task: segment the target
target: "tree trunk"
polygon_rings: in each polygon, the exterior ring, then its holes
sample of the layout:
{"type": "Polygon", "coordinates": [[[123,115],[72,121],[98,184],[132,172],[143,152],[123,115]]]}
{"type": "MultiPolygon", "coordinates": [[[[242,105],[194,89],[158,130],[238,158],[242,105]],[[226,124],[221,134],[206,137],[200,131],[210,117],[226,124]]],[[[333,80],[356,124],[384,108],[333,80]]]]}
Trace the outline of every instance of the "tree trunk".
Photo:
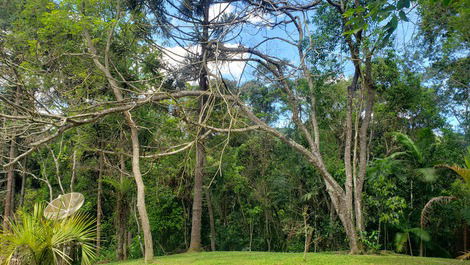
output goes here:
{"type": "Polygon", "coordinates": [[[467,251],[468,237],[467,233],[468,227],[467,223],[464,219],[463,226],[463,253],[466,253],[467,251]]]}
{"type": "Polygon", "coordinates": [[[196,155],[196,162],[194,183],[193,194],[192,219],[192,223],[191,236],[190,246],[188,251],[192,252],[201,250],[201,227],[202,205],[202,191],[203,175],[203,171],[205,156],[205,152],[204,147],[201,142],[197,142],[196,155]]]}
{"type": "MultiPolygon", "coordinates": [[[[202,200],[202,187],[204,174],[205,156],[206,155],[204,143],[200,137],[204,134],[205,130],[203,128],[199,128],[196,146],[196,159],[194,179],[193,195],[192,218],[191,236],[190,245],[188,251],[190,252],[201,251],[201,234],[202,200]]],[[[208,26],[209,22],[209,8],[210,6],[209,1],[202,1],[203,15],[203,28],[202,37],[199,41],[201,46],[201,67],[199,77],[199,88],[204,91],[208,90],[207,54],[207,44],[209,36],[208,26]]],[[[206,97],[202,97],[199,102],[199,123],[204,123],[205,115],[205,106],[207,99],[206,97]]]]}
{"type": "Polygon", "coordinates": [[[343,200],[339,199],[335,199],[330,195],[332,198],[333,204],[336,211],[345,230],[349,242],[350,254],[357,254],[361,253],[361,250],[358,236],[355,225],[353,216],[351,216],[350,211],[346,206],[343,200]]]}
{"type": "Polygon", "coordinates": [[[76,150],[74,150],[72,157],[72,174],[70,184],[70,192],[73,192],[73,186],[76,179],[77,162],[76,157],[76,150]]]}
{"type": "Polygon", "coordinates": [[[372,109],[374,104],[375,92],[370,85],[366,79],[365,83],[366,102],[366,106],[364,112],[364,118],[360,129],[359,136],[359,144],[360,148],[359,159],[359,172],[357,178],[356,178],[354,199],[355,205],[356,228],[358,233],[365,231],[362,209],[363,209],[362,201],[362,197],[363,187],[365,179],[367,164],[368,134],[367,134],[369,127],[372,114],[372,109]]]}
{"type": "Polygon", "coordinates": [[[122,211],[124,210],[122,204],[122,195],[120,191],[117,191],[116,210],[117,217],[116,220],[116,239],[117,243],[116,256],[117,260],[123,260],[124,256],[123,252],[124,252],[123,246],[122,235],[123,226],[124,226],[122,218],[122,211]]]}
{"type": "MultiPolygon", "coordinates": [[[[138,130],[137,125],[133,120],[130,111],[125,111],[124,114],[127,125],[130,127],[132,148],[132,170],[137,188],[137,202],[136,204],[139,215],[143,233],[145,250],[144,259],[147,264],[153,257],[154,253],[152,236],[145,201],[145,187],[140,168],[140,143],[138,137],[138,130]]],[[[94,55],[93,60],[95,64],[105,75],[112,89],[114,95],[119,102],[124,100],[121,89],[109,70],[108,53],[105,54],[105,65],[101,64],[98,58],[96,49],[93,44],[89,34],[86,30],[84,33],[90,53],[94,55]]],[[[107,47],[107,51],[109,51],[109,47],[107,47]]]]}
{"type": "MultiPolygon", "coordinates": [[[[122,189],[118,189],[116,192],[116,214],[117,212],[116,224],[117,254],[117,260],[123,260],[127,259],[127,237],[128,237],[126,228],[128,223],[129,211],[129,207],[127,195],[122,192],[122,189]]],[[[124,156],[120,154],[119,158],[120,166],[120,170],[119,181],[122,186],[124,180],[125,164],[124,156]]]]}
{"type": "Polygon", "coordinates": [[[97,223],[96,230],[96,252],[99,257],[101,245],[101,229],[102,209],[102,185],[103,165],[103,155],[104,154],[100,153],[98,163],[99,163],[98,176],[98,180],[97,201],[97,215],[96,219],[97,223]]]}
{"type": "MultiPolygon", "coordinates": [[[[15,165],[13,164],[8,167],[7,172],[7,180],[5,200],[4,202],[3,229],[5,230],[9,228],[8,221],[12,218],[14,210],[15,190],[15,165]]],[[[13,136],[10,141],[8,155],[10,163],[16,158],[17,152],[17,148],[16,144],[17,138],[13,136]]],[[[19,104],[20,98],[20,87],[16,87],[15,96],[15,104],[19,104]]],[[[13,113],[13,115],[16,115],[16,109],[13,113]]]]}
{"type": "Polygon", "coordinates": [[[310,249],[311,241],[313,233],[313,230],[309,229],[308,220],[308,206],[305,206],[304,209],[303,213],[304,233],[304,250],[303,257],[304,263],[306,260],[306,256],[310,249]]]}
{"type": "Polygon", "coordinates": [[[129,113],[127,113],[128,118],[131,127],[132,155],[132,169],[134,177],[136,182],[137,190],[137,207],[141,221],[142,225],[142,230],[144,235],[144,239],[145,253],[144,258],[146,262],[150,261],[154,255],[152,238],[149,220],[146,208],[145,201],[145,188],[141,173],[140,166],[140,148],[139,144],[137,127],[133,121],[129,113]]]}
{"type": "MultiPolygon", "coordinates": [[[[18,204],[20,207],[23,206],[24,201],[25,189],[26,174],[24,172],[22,173],[21,174],[21,186],[20,193],[19,204],[18,204]]],[[[25,168],[26,166],[26,160],[25,162],[25,168]]]]}
{"type": "Polygon", "coordinates": [[[216,251],[216,234],[214,218],[213,209],[211,200],[210,191],[209,189],[206,189],[206,199],[208,210],[210,225],[210,233],[211,247],[211,251],[216,251]]]}
{"type": "MultiPolygon", "coordinates": [[[[14,209],[14,203],[15,181],[15,173],[14,164],[8,167],[7,173],[7,177],[6,194],[4,204],[4,216],[3,225],[4,229],[8,229],[9,225],[8,226],[8,221],[12,218],[14,209]]],[[[9,150],[9,160],[11,163],[16,156],[16,144],[15,140],[11,140],[9,150]]]]}

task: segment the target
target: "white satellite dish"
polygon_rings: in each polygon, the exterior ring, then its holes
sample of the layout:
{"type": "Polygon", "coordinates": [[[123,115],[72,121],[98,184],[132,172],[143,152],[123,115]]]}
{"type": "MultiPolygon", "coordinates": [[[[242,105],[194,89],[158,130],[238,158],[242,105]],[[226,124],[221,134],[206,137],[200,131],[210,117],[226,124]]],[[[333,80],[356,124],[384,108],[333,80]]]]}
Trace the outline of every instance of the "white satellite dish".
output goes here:
{"type": "Polygon", "coordinates": [[[84,197],[81,193],[74,192],[63,195],[60,195],[55,199],[53,201],[49,202],[47,206],[44,210],[44,216],[48,219],[52,219],[56,220],[65,218],[72,215],[74,213],[83,205],[84,201],[84,197]]]}

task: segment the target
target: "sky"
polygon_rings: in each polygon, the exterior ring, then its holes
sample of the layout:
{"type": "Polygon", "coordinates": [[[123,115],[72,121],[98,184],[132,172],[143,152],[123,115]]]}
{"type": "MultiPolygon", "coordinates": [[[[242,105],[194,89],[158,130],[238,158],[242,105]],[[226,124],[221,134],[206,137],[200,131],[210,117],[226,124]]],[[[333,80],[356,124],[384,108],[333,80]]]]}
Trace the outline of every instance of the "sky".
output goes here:
{"type": "MultiPolygon", "coordinates": [[[[253,47],[266,38],[275,37],[281,37],[296,42],[297,32],[292,25],[288,26],[283,29],[277,27],[273,28],[266,25],[266,21],[272,23],[282,20],[285,17],[276,17],[266,14],[251,14],[248,19],[251,25],[246,25],[233,31],[238,35],[229,41],[225,46],[234,47],[239,45],[243,45],[247,47],[253,47]]],[[[244,62],[232,62],[228,63],[213,63],[208,66],[214,72],[220,71],[225,78],[231,80],[244,82],[253,78],[253,62],[246,66],[244,62]]],[[[262,52],[275,56],[281,59],[285,59],[294,64],[299,64],[299,59],[296,47],[279,40],[272,40],[264,43],[256,48],[262,52]]],[[[169,40],[165,48],[167,51],[162,59],[176,70],[186,64],[180,60],[188,54],[187,50],[197,52],[200,48],[184,41],[178,43],[169,40]],[[185,48],[181,47],[183,44],[185,48]]],[[[413,22],[413,13],[409,14],[412,22],[400,22],[396,32],[396,38],[394,42],[394,47],[398,50],[406,50],[417,30],[417,26],[413,22]]],[[[212,4],[209,11],[210,19],[219,18],[223,15],[238,14],[246,11],[243,6],[236,4],[224,4],[212,4]]],[[[354,69],[350,60],[338,51],[338,56],[344,63],[343,73],[345,77],[349,77],[353,75],[354,69]]],[[[184,31],[191,31],[190,25],[182,21],[173,18],[171,23],[184,31]]],[[[247,58],[249,54],[241,54],[235,58],[247,58]]],[[[175,12],[175,8],[169,7],[168,12],[175,12]]],[[[229,33],[226,39],[230,39],[229,33]]]]}

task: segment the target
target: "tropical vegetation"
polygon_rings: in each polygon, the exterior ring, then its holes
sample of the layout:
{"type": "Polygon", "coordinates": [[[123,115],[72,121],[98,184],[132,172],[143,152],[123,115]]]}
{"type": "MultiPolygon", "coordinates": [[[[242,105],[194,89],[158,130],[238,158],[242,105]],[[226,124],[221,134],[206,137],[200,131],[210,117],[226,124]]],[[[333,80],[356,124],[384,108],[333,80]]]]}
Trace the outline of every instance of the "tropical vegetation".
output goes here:
{"type": "Polygon", "coordinates": [[[469,259],[470,189],[470,97],[469,0],[320,0],[316,1],[226,0],[7,0],[0,2],[0,201],[1,220],[0,261],[12,264],[13,259],[24,264],[87,264],[135,259],[178,263],[180,259],[223,260],[238,260],[246,252],[257,252],[268,265],[278,259],[313,262],[314,257],[333,262],[396,263],[395,259],[427,264],[440,261],[428,257],[469,259]],[[79,211],[61,220],[48,219],[42,208],[57,197],[75,191],[86,198],[79,211]],[[302,252],[291,256],[276,252],[302,252]],[[185,252],[190,254],[159,258],[185,252]]]}

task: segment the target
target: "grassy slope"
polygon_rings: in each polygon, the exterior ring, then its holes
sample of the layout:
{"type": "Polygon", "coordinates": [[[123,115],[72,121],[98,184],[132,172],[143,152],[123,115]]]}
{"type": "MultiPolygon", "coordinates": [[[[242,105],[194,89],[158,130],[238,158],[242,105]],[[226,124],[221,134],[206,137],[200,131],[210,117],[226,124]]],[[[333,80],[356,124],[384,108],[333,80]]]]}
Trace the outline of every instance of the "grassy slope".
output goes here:
{"type": "MultiPolygon", "coordinates": [[[[302,262],[303,253],[297,253],[237,252],[206,252],[204,253],[178,254],[169,256],[157,257],[152,264],[171,265],[186,265],[188,264],[195,265],[275,265],[316,264],[314,265],[335,264],[345,264],[349,265],[362,264],[384,264],[397,265],[401,264],[412,265],[455,264],[466,265],[470,265],[470,261],[460,261],[451,259],[429,258],[412,257],[397,255],[366,255],[356,256],[340,254],[326,253],[309,253],[307,256],[307,262],[302,262]]],[[[113,263],[110,265],[142,265],[145,263],[141,260],[136,260],[118,263],[113,263]]]]}

